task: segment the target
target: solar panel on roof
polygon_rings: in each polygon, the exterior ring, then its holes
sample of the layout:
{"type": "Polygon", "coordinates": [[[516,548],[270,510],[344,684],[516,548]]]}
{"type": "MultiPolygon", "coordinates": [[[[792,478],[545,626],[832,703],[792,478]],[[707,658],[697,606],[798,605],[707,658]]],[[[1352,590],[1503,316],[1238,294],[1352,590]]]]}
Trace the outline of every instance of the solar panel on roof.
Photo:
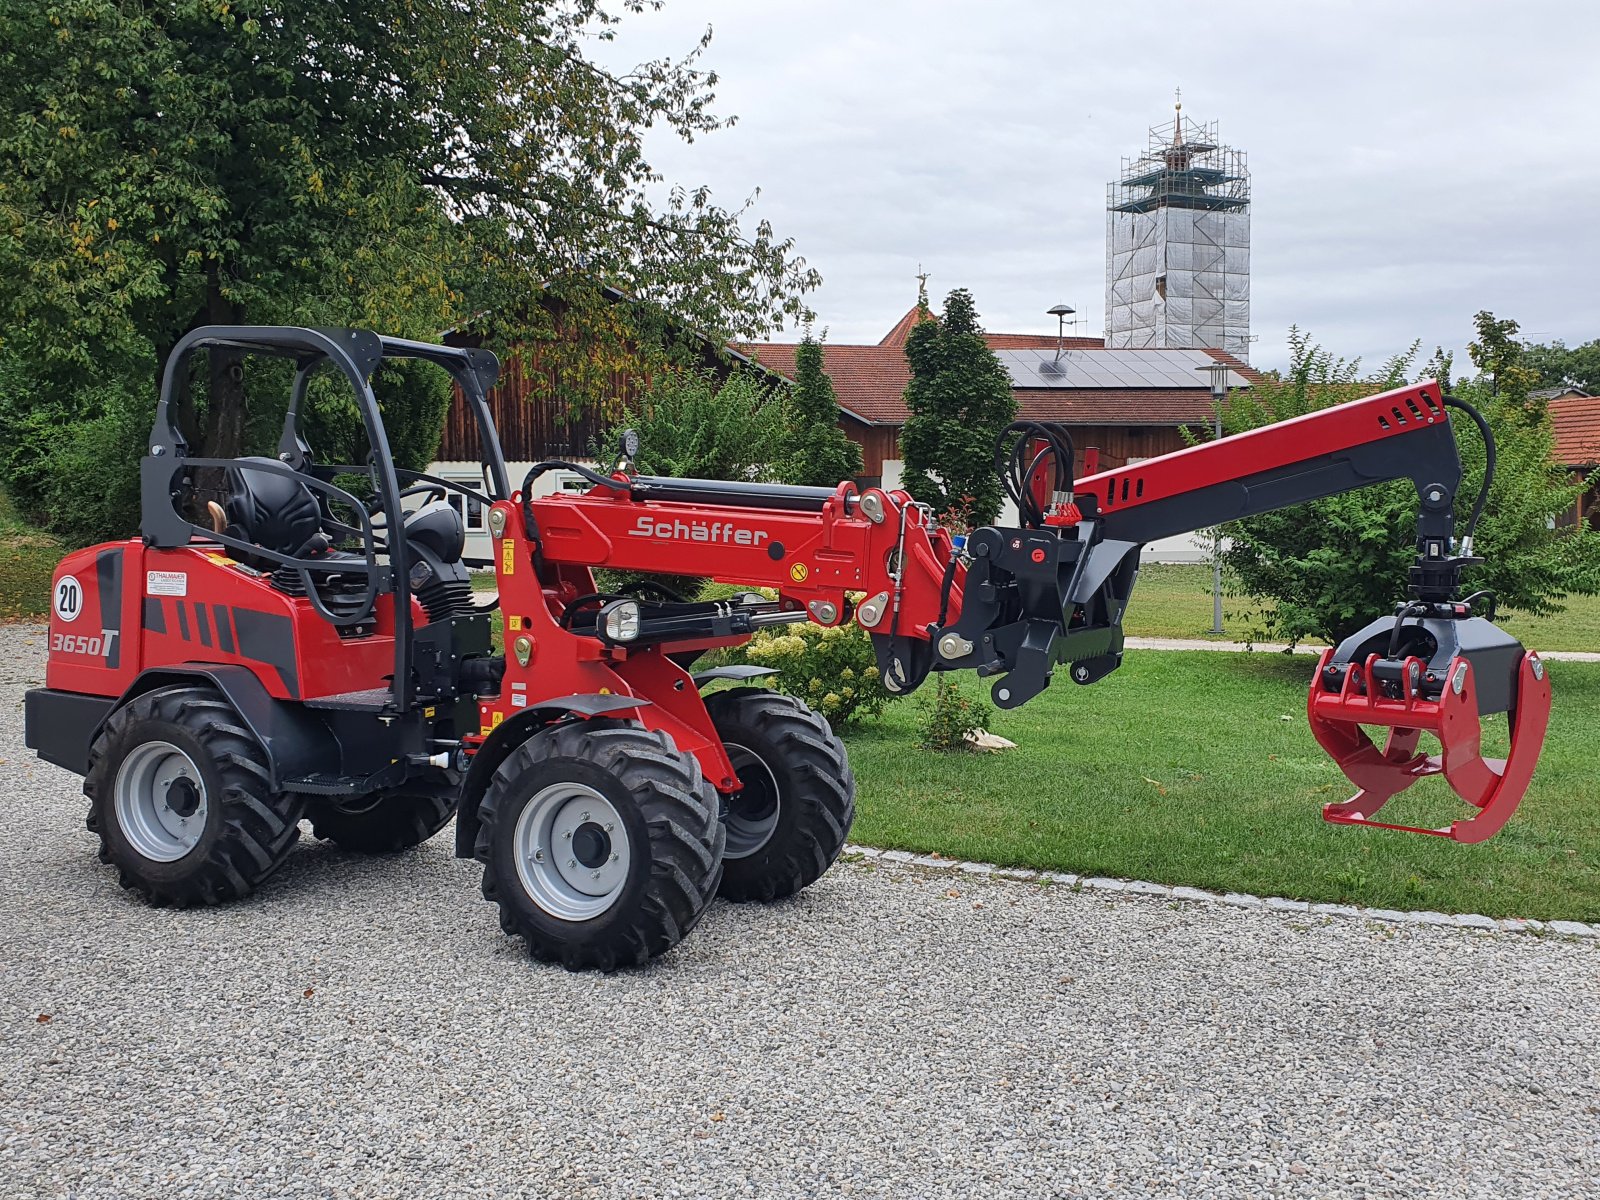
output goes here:
{"type": "MultiPolygon", "coordinates": [[[[1016,387],[1028,389],[1116,389],[1131,388],[1154,389],[1195,389],[1209,387],[1209,377],[1194,368],[1215,362],[1205,351],[1196,349],[1106,349],[1077,347],[1057,353],[1053,348],[1004,349],[995,351],[1016,387]]],[[[1242,386],[1246,382],[1230,371],[1228,386],[1242,386]]]]}

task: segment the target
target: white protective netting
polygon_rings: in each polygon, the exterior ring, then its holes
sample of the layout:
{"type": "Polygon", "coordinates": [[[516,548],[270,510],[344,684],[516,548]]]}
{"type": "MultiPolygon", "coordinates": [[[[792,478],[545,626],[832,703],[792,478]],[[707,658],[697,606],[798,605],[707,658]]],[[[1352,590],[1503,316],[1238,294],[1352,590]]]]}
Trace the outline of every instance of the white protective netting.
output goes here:
{"type": "Polygon", "coordinates": [[[1214,127],[1184,121],[1151,131],[1151,146],[1139,158],[1125,161],[1122,178],[1109,187],[1108,201],[1106,300],[1106,346],[1113,349],[1215,348],[1248,358],[1250,242],[1249,177],[1242,153],[1217,143],[1214,127]]]}

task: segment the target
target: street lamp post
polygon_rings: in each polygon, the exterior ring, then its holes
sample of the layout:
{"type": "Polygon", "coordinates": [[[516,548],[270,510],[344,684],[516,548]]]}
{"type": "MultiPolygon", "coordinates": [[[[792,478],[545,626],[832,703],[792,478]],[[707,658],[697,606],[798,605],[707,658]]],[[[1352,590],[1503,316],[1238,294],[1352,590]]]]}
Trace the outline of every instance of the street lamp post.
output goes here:
{"type": "MultiPolygon", "coordinates": [[[[1207,372],[1213,404],[1213,430],[1215,440],[1223,437],[1221,412],[1222,404],[1227,395],[1229,367],[1225,362],[1215,361],[1195,369],[1207,372]]],[[[1220,526],[1214,530],[1213,549],[1213,626],[1211,632],[1219,635],[1223,633],[1222,588],[1222,574],[1221,557],[1222,541],[1220,526]]]]}

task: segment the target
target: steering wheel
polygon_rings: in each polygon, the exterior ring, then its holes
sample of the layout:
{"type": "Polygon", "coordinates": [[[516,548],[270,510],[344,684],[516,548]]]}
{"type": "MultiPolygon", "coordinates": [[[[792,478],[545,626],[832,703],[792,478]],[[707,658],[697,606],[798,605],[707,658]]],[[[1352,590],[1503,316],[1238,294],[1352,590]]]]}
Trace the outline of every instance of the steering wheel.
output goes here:
{"type": "MultiPolygon", "coordinates": [[[[398,496],[402,500],[419,495],[427,497],[424,503],[446,499],[447,488],[435,483],[421,483],[402,490],[398,496]]],[[[378,516],[382,508],[381,497],[374,495],[361,502],[369,516],[378,516]]]]}

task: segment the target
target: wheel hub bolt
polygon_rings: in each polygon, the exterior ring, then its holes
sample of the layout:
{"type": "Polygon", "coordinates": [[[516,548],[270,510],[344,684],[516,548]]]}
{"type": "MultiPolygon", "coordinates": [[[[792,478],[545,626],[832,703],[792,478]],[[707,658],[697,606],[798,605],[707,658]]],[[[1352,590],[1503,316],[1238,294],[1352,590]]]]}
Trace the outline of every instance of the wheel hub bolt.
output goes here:
{"type": "Polygon", "coordinates": [[[608,833],[614,831],[615,826],[614,822],[607,822],[604,827],[608,833]]]}
{"type": "Polygon", "coordinates": [[[569,867],[576,867],[577,863],[575,858],[569,860],[569,867]]]}

